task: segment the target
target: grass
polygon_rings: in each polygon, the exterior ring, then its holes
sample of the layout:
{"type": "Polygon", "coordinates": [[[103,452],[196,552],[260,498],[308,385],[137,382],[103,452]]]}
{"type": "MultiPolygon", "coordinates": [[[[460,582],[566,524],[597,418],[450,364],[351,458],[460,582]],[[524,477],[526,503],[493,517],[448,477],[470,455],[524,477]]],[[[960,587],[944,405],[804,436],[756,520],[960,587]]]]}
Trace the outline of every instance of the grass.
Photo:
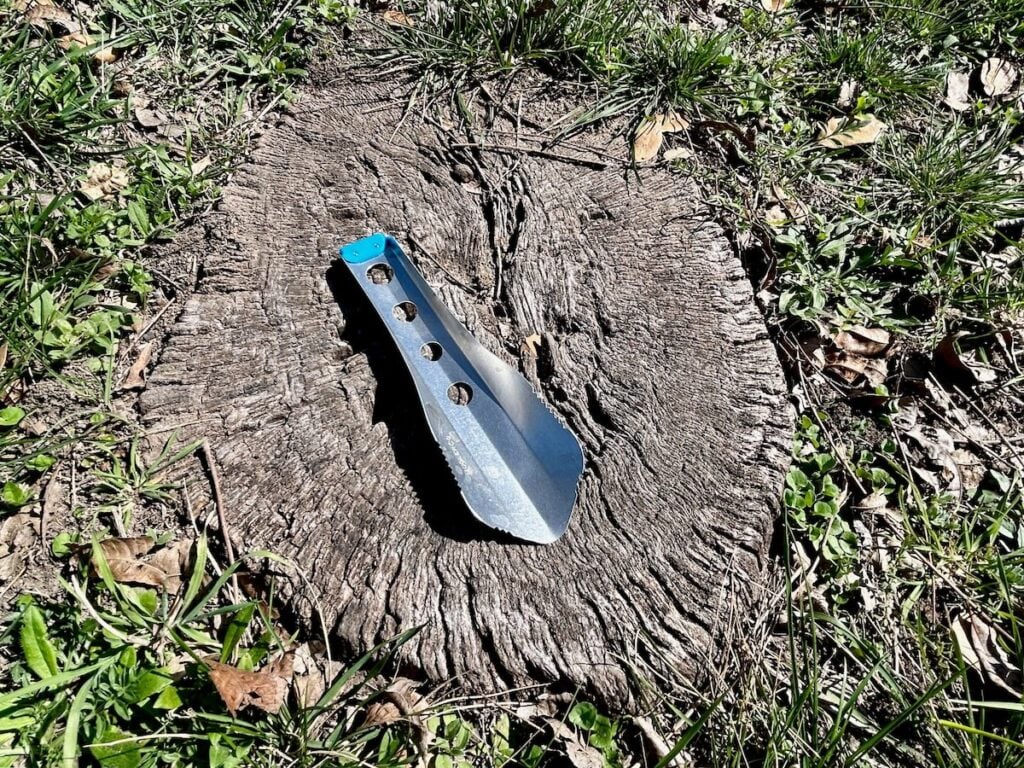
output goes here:
{"type": "Polygon", "coordinates": [[[233,591],[243,561],[218,563],[203,533],[196,536],[188,572],[177,590],[126,586],[103,561],[102,537],[135,529],[139,510],[176,504],[168,470],[197,450],[169,439],[158,457],[144,459],[136,423],[118,415],[115,375],[143,318],[175,292],[148,251],[205,210],[260,117],[288,98],[311,49],[356,13],[338,2],[102,0],[78,23],[94,42],[65,50],[58,23],[33,26],[13,4],[0,15],[0,395],[0,504],[9,518],[38,504],[48,482],[72,465],[79,474],[78,533],[62,530],[52,546],[63,559],[61,593],[21,597],[3,627],[0,762],[19,764],[409,765],[555,765],[571,756],[595,765],[834,766],[872,765],[1011,766],[1024,764],[1020,608],[1024,587],[1024,497],[1018,447],[1021,377],[1014,355],[1021,342],[1024,103],[1016,93],[986,94],[979,70],[995,56],[1024,71],[1024,1],[856,0],[836,6],[794,2],[773,13],[758,2],[722,2],[716,20],[695,6],[672,18],[633,0],[490,0],[402,5],[414,25],[385,27],[365,62],[408,75],[417,107],[438,108],[490,80],[538,70],[579,95],[578,129],[603,120],[620,131],[625,162],[631,133],[649,115],[676,110],[692,121],[686,139],[699,162],[685,162],[743,253],[801,409],[776,552],[784,577],[778,611],[750,620],[749,650],[700,690],[666,677],[648,681],[659,702],[644,722],[607,717],[586,701],[552,712],[435,695],[412,712],[379,716],[400,695],[386,664],[395,642],[327,675],[319,702],[290,700],[280,711],[230,714],[209,673],[215,660],[251,673],[300,643],[273,614],[270,597],[248,598],[233,591]],[[880,378],[837,379],[834,357],[863,363],[873,356],[843,346],[838,332],[861,327],[893,335],[880,378]],[[826,120],[872,116],[887,125],[877,140],[836,150],[817,144],[826,120]],[[50,386],[70,403],[57,424],[35,426],[34,394],[50,386]],[[970,103],[956,111],[942,102],[949,73],[970,75],[970,103]],[[96,61],[105,49],[117,54],[115,64],[96,61]]]}

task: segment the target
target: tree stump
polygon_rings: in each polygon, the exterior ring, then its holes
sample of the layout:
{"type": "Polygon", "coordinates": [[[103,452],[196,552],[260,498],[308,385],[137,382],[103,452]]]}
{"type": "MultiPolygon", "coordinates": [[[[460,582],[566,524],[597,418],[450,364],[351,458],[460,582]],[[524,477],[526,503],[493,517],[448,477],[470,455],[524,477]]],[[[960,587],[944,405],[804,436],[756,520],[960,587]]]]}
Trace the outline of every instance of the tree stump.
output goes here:
{"type": "Polygon", "coordinates": [[[781,370],[740,263],[687,180],[660,167],[633,172],[576,142],[549,148],[496,131],[478,135],[402,115],[403,102],[378,85],[349,85],[308,91],[276,127],[263,136],[250,161],[232,178],[202,246],[200,279],[164,347],[140,406],[151,428],[208,438],[218,458],[230,530],[241,547],[266,547],[297,561],[342,646],[358,652],[415,625],[424,627],[399,653],[432,681],[455,680],[470,691],[485,692],[536,683],[583,689],[613,707],[630,705],[628,668],[643,655],[693,678],[716,656],[735,614],[756,607],[791,434],[781,370]],[[386,334],[341,270],[329,268],[340,245],[376,231],[393,233],[441,296],[486,346],[520,369],[581,440],[587,462],[573,519],[565,537],[549,547],[513,542],[474,523],[425,424],[414,390],[386,334]]]}

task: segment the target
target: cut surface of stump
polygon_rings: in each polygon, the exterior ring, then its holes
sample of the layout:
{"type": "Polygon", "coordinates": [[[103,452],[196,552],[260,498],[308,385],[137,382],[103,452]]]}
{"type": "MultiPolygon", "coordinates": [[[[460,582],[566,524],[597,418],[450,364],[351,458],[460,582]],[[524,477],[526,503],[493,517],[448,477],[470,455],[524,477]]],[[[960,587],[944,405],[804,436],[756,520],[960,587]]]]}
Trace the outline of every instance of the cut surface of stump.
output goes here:
{"type": "Polygon", "coordinates": [[[261,141],[248,164],[232,178],[203,247],[201,277],[165,346],[140,405],[150,427],[208,439],[219,461],[228,526],[238,548],[268,548],[297,562],[325,621],[346,648],[358,653],[411,627],[423,626],[398,654],[432,681],[455,680],[468,691],[487,692],[536,683],[583,689],[612,706],[628,706],[632,696],[627,668],[643,655],[694,679],[716,656],[737,614],[756,609],[790,436],[783,378],[743,269],[686,178],[653,167],[634,174],[584,151],[521,151],[492,137],[469,142],[462,132],[402,116],[402,101],[378,86],[361,84],[310,91],[261,141]],[[339,246],[378,231],[394,234],[440,296],[485,346],[525,373],[538,393],[579,437],[587,462],[569,531],[551,546],[515,542],[474,522],[426,426],[414,389],[381,325],[343,269],[330,267],[339,246]]]}

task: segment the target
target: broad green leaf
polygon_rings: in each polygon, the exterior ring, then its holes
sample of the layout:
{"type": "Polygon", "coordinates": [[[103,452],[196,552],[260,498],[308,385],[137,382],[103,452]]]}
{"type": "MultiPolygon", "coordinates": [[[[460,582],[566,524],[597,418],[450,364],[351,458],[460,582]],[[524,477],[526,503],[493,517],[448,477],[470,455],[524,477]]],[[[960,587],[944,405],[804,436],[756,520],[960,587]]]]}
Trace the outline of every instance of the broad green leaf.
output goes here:
{"type": "Polygon", "coordinates": [[[569,721],[584,730],[591,730],[595,726],[599,714],[596,708],[592,703],[586,702],[580,702],[573,707],[568,716],[569,721]]]}
{"type": "Polygon", "coordinates": [[[20,507],[26,505],[31,499],[31,492],[25,484],[9,481],[5,483],[0,491],[0,499],[3,503],[13,507],[20,507]]]}
{"type": "Polygon", "coordinates": [[[53,540],[51,544],[51,551],[54,556],[59,558],[67,556],[72,552],[70,545],[75,541],[73,535],[69,532],[65,531],[58,534],[53,540]]]}
{"type": "Polygon", "coordinates": [[[25,414],[24,410],[15,406],[0,409],[0,427],[10,427],[16,425],[24,418],[25,414]]]}
{"type": "Polygon", "coordinates": [[[161,692],[173,683],[173,678],[163,670],[157,669],[144,671],[135,681],[133,688],[133,701],[138,702],[142,701],[156,694],[161,692]]]}
{"type": "Polygon", "coordinates": [[[115,728],[108,728],[97,742],[88,748],[98,763],[105,768],[136,768],[140,765],[142,758],[142,748],[140,743],[134,740],[133,736],[115,728]]]}
{"type": "Polygon", "coordinates": [[[39,678],[44,680],[57,675],[59,671],[55,649],[48,637],[46,624],[42,612],[35,605],[30,605],[25,610],[22,616],[22,621],[20,633],[20,641],[24,657],[28,666],[39,678]]]}
{"type": "Polygon", "coordinates": [[[153,703],[154,708],[160,710],[174,710],[181,706],[183,702],[177,690],[173,685],[169,685],[162,690],[153,703]]]}
{"type": "Polygon", "coordinates": [[[50,468],[57,461],[53,456],[46,454],[39,454],[30,458],[26,462],[26,466],[33,471],[42,472],[50,468]]]}

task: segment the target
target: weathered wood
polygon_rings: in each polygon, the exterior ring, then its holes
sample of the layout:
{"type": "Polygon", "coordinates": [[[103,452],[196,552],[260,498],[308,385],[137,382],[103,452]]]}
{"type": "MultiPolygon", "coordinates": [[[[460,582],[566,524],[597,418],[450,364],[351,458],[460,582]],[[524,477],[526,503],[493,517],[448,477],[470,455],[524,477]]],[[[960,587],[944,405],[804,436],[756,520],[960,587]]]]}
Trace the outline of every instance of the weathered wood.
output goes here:
{"type": "Polygon", "coordinates": [[[688,182],[661,169],[645,169],[637,178],[578,149],[554,148],[549,152],[588,159],[581,164],[513,150],[495,151],[457,144],[511,145],[499,135],[467,138],[411,118],[400,123],[401,103],[370,85],[308,91],[293,112],[271,131],[229,185],[202,255],[201,278],[164,349],[140,404],[150,425],[207,437],[219,457],[230,524],[240,547],[266,546],[299,562],[337,636],[355,651],[421,623],[424,627],[401,655],[434,682],[455,678],[470,690],[485,691],[538,682],[584,687],[614,706],[631,700],[626,665],[641,640],[661,660],[692,676],[713,657],[733,612],[755,604],[788,446],[789,430],[781,372],[741,266],[688,182]],[[378,230],[394,233],[452,309],[488,347],[522,369],[583,442],[587,465],[573,522],[563,540],[546,548],[507,541],[473,523],[425,426],[412,386],[375,319],[339,271],[327,268],[339,245],[378,230]],[[536,361],[521,352],[523,340],[536,332],[546,340],[536,361]]]}

